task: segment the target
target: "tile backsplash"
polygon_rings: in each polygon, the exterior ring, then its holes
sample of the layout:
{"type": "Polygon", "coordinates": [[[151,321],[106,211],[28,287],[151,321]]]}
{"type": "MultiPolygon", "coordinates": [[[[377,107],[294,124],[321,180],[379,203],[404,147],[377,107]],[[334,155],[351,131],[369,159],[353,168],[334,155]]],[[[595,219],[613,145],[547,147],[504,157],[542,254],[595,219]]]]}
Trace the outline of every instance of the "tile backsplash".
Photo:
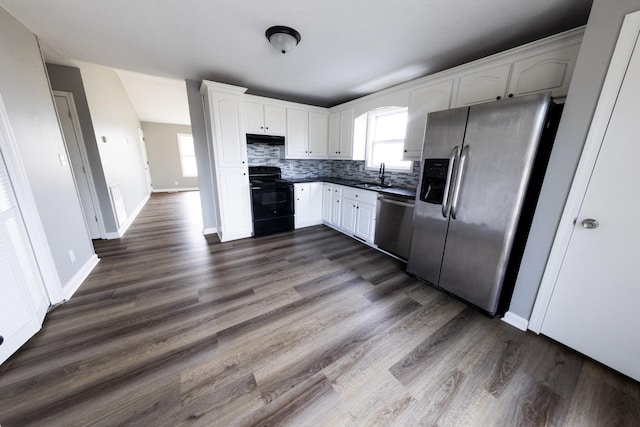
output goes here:
{"type": "MultiPolygon", "coordinates": [[[[249,165],[260,165],[277,166],[281,168],[283,178],[316,177],[332,176],[347,179],[376,182],[378,176],[377,171],[365,170],[365,161],[335,160],[290,160],[284,159],[284,146],[272,146],[264,144],[248,144],[248,155],[249,165]]],[[[413,162],[413,168],[411,172],[385,172],[386,182],[396,186],[411,188],[417,187],[419,172],[419,162],[413,162]]]]}

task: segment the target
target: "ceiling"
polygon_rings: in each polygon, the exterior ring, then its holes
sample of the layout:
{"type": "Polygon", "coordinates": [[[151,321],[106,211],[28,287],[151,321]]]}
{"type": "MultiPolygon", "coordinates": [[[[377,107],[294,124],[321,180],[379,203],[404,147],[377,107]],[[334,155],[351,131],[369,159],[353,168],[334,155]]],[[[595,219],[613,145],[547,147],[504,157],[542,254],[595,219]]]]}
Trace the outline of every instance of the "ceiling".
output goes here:
{"type": "MultiPolygon", "coordinates": [[[[169,1],[147,0],[0,0],[1,5],[36,34],[50,53],[47,60],[61,63],[73,59],[171,79],[207,79],[248,87],[250,93],[322,106],[332,106],[390,86],[445,69],[587,23],[592,0],[494,0],[480,1],[458,0],[245,0],[169,1]],[[288,25],[300,31],[302,39],[298,47],[283,56],[269,45],[263,33],[271,25],[288,25]]],[[[123,78],[125,86],[136,78],[133,74],[123,78]]]]}

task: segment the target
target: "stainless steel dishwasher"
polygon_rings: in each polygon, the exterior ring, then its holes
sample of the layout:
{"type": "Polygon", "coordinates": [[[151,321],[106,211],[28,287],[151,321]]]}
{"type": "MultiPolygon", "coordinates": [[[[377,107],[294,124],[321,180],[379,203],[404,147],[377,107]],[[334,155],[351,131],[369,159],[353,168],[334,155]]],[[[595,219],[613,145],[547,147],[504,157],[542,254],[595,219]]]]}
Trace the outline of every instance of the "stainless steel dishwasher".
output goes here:
{"type": "Polygon", "coordinates": [[[414,200],[386,194],[378,194],[376,229],[374,243],[380,248],[405,260],[408,258],[412,227],[414,207],[414,200]]]}

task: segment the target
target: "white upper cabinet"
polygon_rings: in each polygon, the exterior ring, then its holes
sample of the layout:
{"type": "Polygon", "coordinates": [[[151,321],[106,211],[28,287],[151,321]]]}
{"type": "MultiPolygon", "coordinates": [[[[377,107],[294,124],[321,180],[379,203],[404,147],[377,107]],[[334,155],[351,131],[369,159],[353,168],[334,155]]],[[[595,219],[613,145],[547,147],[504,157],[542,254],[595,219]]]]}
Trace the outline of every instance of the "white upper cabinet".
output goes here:
{"type": "Polygon", "coordinates": [[[342,111],[331,113],[329,117],[329,157],[334,158],[351,159],[353,155],[353,124],[354,120],[353,113],[353,109],[347,109],[342,111]]]}
{"type": "Polygon", "coordinates": [[[567,95],[569,86],[575,65],[580,45],[577,43],[570,46],[537,55],[514,62],[508,92],[508,97],[526,95],[532,93],[549,91],[553,97],[563,97],[567,95]]]}
{"type": "Polygon", "coordinates": [[[407,131],[404,147],[403,160],[420,160],[427,119],[427,114],[430,112],[448,109],[450,106],[453,87],[453,80],[448,80],[443,82],[418,88],[411,91],[409,101],[407,131]]]}
{"type": "Polygon", "coordinates": [[[327,153],[328,118],[327,113],[291,108],[287,108],[287,125],[286,148],[286,157],[289,159],[296,159],[327,158],[327,153]]]}
{"type": "Polygon", "coordinates": [[[211,103],[212,108],[210,108],[213,124],[213,132],[215,136],[212,141],[214,146],[216,165],[219,167],[242,167],[247,165],[247,154],[246,139],[242,121],[243,105],[241,95],[223,92],[211,91],[207,94],[211,103]]]}
{"type": "Polygon", "coordinates": [[[474,104],[502,99],[505,95],[511,68],[511,63],[506,63],[500,65],[462,75],[459,80],[459,87],[455,107],[467,106],[474,104]]]}
{"type": "Polygon", "coordinates": [[[328,153],[328,113],[309,112],[308,118],[309,120],[309,135],[308,140],[309,156],[316,158],[326,158],[328,153]]]}
{"type": "Polygon", "coordinates": [[[244,105],[246,128],[247,133],[275,135],[285,135],[286,131],[286,111],[285,107],[277,105],[267,104],[245,100],[244,105]]]}
{"type": "Polygon", "coordinates": [[[289,108],[287,111],[287,135],[285,145],[286,143],[286,158],[304,158],[308,157],[308,134],[309,130],[308,113],[307,111],[289,108]]]}

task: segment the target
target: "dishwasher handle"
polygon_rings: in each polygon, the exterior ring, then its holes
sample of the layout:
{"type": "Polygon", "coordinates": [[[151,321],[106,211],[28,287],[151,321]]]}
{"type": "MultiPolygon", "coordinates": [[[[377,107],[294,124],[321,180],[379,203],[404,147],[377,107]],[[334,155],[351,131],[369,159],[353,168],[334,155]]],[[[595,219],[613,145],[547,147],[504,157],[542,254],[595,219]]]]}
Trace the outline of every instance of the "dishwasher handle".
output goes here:
{"type": "Polygon", "coordinates": [[[379,196],[378,199],[380,202],[406,207],[415,207],[414,203],[398,201],[398,200],[387,198],[383,196],[379,196]]]}

